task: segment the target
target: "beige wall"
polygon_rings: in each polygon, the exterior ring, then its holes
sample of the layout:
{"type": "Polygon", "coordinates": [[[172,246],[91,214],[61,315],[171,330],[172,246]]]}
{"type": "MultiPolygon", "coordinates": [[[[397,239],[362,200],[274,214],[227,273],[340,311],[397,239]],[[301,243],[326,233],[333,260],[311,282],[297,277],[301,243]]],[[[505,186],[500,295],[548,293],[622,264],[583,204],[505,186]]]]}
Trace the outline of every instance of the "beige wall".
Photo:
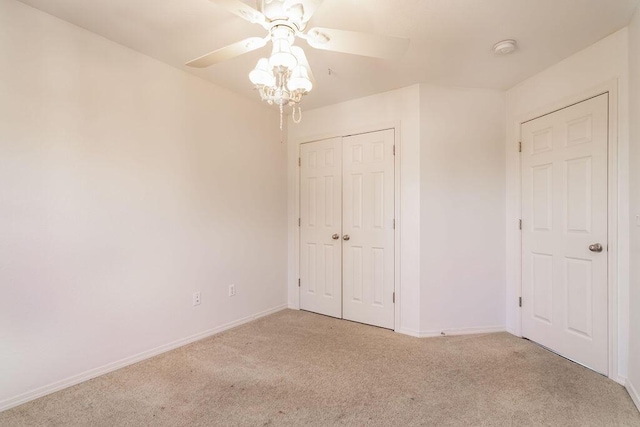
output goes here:
{"type": "Polygon", "coordinates": [[[631,246],[630,263],[631,269],[629,311],[630,312],[628,386],[629,391],[640,410],[640,216],[640,81],[640,7],[636,12],[629,29],[630,97],[630,162],[631,228],[631,246]]]}
{"type": "Polygon", "coordinates": [[[448,334],[504,330],[505,255],[504,236],[504,127],[505,107],[504,92],[478,89],[450,88],[421,85],[420,95],[421,133],[420,153],[421,235],[421,336],[436,336],[443,332],[448,334]]]}
{"type": "Polygon", "coordinates": [[[104,368],[179,342],[286,304],[286,146],[280,143],[277,114],[255,103],[238,99],[229,92],[13,0],[0,0],[0,293],[0,409],[83,378],[104,368]],[[202,292],[202,305],[192,308],[192,292],[202,292]],[[237,295],[229,299],[226,287],[234,282],[237,295]]]}

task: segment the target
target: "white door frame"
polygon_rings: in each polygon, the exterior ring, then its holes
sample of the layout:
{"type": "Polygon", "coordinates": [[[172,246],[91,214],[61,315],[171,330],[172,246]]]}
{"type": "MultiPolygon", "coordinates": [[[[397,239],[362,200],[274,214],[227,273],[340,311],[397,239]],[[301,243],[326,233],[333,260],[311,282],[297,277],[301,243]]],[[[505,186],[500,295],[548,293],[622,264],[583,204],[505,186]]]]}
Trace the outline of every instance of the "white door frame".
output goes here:
{"type": "MultiPolygon", "coordinates": [[[[618,303],[618,185],[619,178],[618,173],[618,80],[615,79],[590,90],[536,110],[520,117],[515,123],[517,139],[513,144],[519,144],[522,139],[521,132],[521,125],[526,122],[568,107],[605,93],[609,93],[608,174],[608,242],[609,249],[607,253],[608,269],[608,377],[617,382],[625,381],[618,377],[618,333],[619,325],[618,314],[619,310],[618,303]]],[[[522,235],[520,231],[517,235],[517,247],[520,248],[515,257],[516,284],[518,291],[518,298],[522,296],[522,235]]],[[[517,196],[517,218],[511,219],[516,227],[522,215],[522,205],[521,182],[522,176],[520,156],[516,166],[518,181],[516,190],[517,196]]],[[[522,309],[519,307],[519,314],[514,332],[518,336],[522,336],[522,309]]]]}
{"type": "MultiPolygon", "coordinates": [[[[296,157],[300,158],[301,144],[337,137],[343,138],[349,136],[386,130],[393,129],[394,133],[395,156],[394,161],[394,212],[396,223],[394,241],[394,288],[395,292],[394,321],[394,331],[399,331],[401,323],[401,285],[400,265],[401,253],[400,238],[401,234],[400,197],[400,184],[401,134],[400,135],[401,125],[399,121],[375,124],[367,126],[346,129],[316,136],[299,138],[294,141],[296,157]]],[[[293,268],[295,273],[296,283],[300,275],[300,228],[296,219],[296,226],[294,232],[294,259],[293,268]]],[[[294,197],[295,218],[300,218],[300,164],[296,159],[296,177],[294,197]]],[[[296,301],[289,308],[300,310],[299,288],[296,301]]]]}

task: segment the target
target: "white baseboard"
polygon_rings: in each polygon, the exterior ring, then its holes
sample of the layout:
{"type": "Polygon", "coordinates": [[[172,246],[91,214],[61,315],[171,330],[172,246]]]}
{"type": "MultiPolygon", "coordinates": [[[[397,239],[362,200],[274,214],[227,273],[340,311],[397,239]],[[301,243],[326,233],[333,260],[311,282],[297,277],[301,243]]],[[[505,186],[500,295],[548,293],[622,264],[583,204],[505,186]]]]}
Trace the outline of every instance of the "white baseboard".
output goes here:
{"type": "Polygon", "coordinates": [[[625,386],[628,392],[636,406],[639,411],[640,411],[640,395],[631,382],[627,380],[625,386]]]}
{"type": "Polygon", "coordinates": [[[414,337],[419,338],[421,337],[420,332],[420,331],[415,330],[406,328],[402,328],[400,329],[396,329],[395,332],[414,337]]]}
{"type": "Polygon", "coordinates": [[[628,379],[620,375],[616,375],[618,376],[609,376],[610,379],[614,381],[623,386],[626,386],[628,379]]]}
{"type": "Polygon", "coordinates": [[[452,329],[447,329],[440,331],[420,331],[404,328],[396,330],[396,332],[419,338],[426,338],[444,336],[469,335],[476,334],[480,334],[502,332],[506,331],[505,326],[495,326],[491,327],[476,327],[452,329]]]}
{"type": "Polygon", "coordinates": [[[521,334],[517,333],[515,329],[511,328],[506,328],[506,332],[507,332],[517,337],[521,337],[521,334]]]}
{"type": "Polygon", "coordinates": [[[103,366],[89,370],[79,374],[50,384],[22,394],[15,397],[0,401],[0,412],[55,392],[116,370],[197,341],[211,336],[259,318],[278,312],[287,308],[285,304],[237,320],[202,332],[137,354],[103,366]]]}
{"type": "Polygon", "coordinates": [[[505,326],[491,326],[487,327],[475,327],[465,328],[445,329],[441,331],[420,331],[420,337],[454,336],[463,335],[483,334],[490,333],[505,332],[506,330],[505,326]]]}

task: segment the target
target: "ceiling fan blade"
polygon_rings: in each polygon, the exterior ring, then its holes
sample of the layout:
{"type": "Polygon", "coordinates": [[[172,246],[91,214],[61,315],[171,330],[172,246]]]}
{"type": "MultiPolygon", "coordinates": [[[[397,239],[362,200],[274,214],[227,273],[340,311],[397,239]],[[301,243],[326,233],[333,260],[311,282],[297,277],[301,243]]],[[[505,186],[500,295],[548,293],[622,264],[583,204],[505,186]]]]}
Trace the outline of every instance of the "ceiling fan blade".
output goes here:
{"type": "Polygon", "coordinates": [[[247,53],[265,46],[269,38],[251,37],[219,49],[186,63],[187,66],[198,68],[205,68],[215,64],[241,55],[247,53]]]}
{"type": "Polygon", "coordinates": [[[310,46],[319,49],[371,57],[386,59],[398,59],[405,53],[409,46],[410,40],[406,38],[393,37],[350,31],[317,27],[310,30],[305,37],[310,46]]]}
{"type": "Polygon", "coordinates": [[[239,0],[209,0],[213,3],[225,8],[232,13],[252,23],[257,23],[261,25],[266,28],[266,18],[264,14],[254,8],[239,0]]]}

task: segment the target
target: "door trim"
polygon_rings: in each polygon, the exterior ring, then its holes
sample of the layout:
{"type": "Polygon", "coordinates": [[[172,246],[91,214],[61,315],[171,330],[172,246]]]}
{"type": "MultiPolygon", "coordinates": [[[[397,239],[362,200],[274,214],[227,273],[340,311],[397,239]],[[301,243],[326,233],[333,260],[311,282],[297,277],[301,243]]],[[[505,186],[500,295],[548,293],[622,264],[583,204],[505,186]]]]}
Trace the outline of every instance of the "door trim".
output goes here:
{"type": "MultiPolygon", "coordinates": [[[[401,252],[401,230],[402,224],[400,206],[401,184],[400,180],[402,147],[401,140],[401,121],[395,121],[336,131],[315,137],[308,137],[293,141],[295,148],[296,157],[300,158],[301,144],[339,137],[343,138],[349,136],[369,133],[393,129],[394,133],[395,156],[394,161],[394,212],[396,223],[394,239],[394,288],[395,294],[394,317],[394,331],[399,332],[401,328],[401,287],[401,272],[400,268],[401,252]]],[[[296,225],[293,231],[293,239],[294,245],[292,255],[294,276],[288,281],[296,283],[300,275],[300,229],[297,225],[297,218],[300,218],[300,186],[301,170],[296,159],[295,187],[293,205],[295,211],[296,225]]],[[[292,309],[300,309],[299,288],[293,303],[288,306],[292,309]]]]}
{"type": "MultiPolygon", "coordinates": [[[[618,118],[618,78],[590,90],[536,110],[520,117],[515,123],[517,140],[512,142],[516,147],[522,139],[521,130],[524,123],[590,99],[603,94],[609,94],[608,165],[608,240],[609,249],[607,254],[608,270],[608,378],[624,385],[625,379],[619,376],[618,357],[619,357],[618,344],[619,340],[618,333],[620,325],[618,297],[619,293],[618,284],[618,255],[619,251],[618,240],[619,210],[618,185],[619,181],[618,170],[619,123],[618,118]]],[[[515,262],[517,297],[522,297],[522,234],[519,229],[516,236],[518,250],[510,262],[515,262]]],[[[514,227],[518,227],[518,222],[522,215],[522,181],[521,156],[518,156],[518,161],[516,166],[517,182],[515,186],[517,213],[517,218],[510,218],[514,227]]],[[[518,308],[519,315],[516,322],[516,330],[511,332],[518,336],[522,337],[522,309],[518,308]]]]}

